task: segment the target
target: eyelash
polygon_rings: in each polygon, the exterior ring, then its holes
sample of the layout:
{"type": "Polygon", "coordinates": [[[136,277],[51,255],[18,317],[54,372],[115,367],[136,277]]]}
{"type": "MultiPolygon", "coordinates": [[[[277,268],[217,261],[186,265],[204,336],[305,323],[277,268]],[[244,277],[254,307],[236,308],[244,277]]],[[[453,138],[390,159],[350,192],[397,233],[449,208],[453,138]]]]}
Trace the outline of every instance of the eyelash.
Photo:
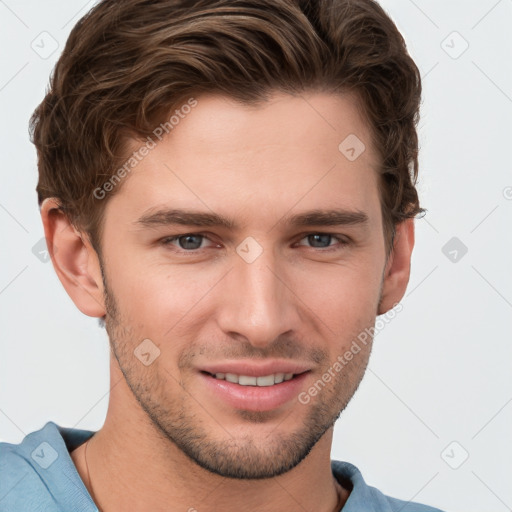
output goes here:
{"type": "MultiPolygon", "coordinates": [[[[339,244],[333,246],[329,246],[325,248],[320,248],[310,247],[322,253],[337,251],[342,249],[350,244],[350,240],[345,237],[343,238],[332,233],[316,232],[312,232],[304,235],[299,241],[299,242],[310,236],[316,235],[325,236],[329,236],[339,242],[339,244]]],[[[190,236],[199,236],[211,241],[208,236],[202,233],[185,233],[177,235],[165,237],[159,241],[164,246],[172,245],[172,243],[180,238],[190,236]]],[[[202,252],[205,248],[187,250],[176,248],[179,254],[189,254],[193,255],[202,252]]]]}

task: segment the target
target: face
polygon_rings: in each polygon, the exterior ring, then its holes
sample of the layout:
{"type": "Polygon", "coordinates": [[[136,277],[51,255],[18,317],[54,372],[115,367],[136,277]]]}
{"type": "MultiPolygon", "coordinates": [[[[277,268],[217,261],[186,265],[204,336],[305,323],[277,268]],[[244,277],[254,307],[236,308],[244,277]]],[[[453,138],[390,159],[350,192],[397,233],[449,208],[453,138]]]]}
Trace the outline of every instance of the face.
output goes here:
{"type": "Polygon", "coordinates": [[[113,351],[129,386],[153,426],[200,466],[222,476],[241,478],[267,478],[284,473],[299,464],[333,424],[359,385],[369,358],[371,342],[338,371],[332,368],[361,332],[375,324],[386,260],[376,169],[378,161],[371,146],[369,132],[358,113],[353,98],[311,93],[306,100],[276,93],[270,101],[257,107],[243,106],[220,96],[197,97],[197,105],[133,170],[106,206],[101,244],[107,309],[106,324],[113,351]],[[352,133],[367,146],[355,161],[338,147],[352,133]],[[307,393],[316,383],[317,393],[307,393]]]}

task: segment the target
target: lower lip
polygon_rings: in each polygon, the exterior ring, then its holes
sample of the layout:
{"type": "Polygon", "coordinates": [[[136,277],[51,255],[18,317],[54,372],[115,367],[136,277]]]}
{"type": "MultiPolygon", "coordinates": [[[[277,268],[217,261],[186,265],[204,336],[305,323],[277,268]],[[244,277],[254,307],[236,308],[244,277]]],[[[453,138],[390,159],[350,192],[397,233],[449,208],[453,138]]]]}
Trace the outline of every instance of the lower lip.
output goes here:
{"type": "Polygon", "coordinates": [[[296,376],[290,380],[271,386],[243,386],[238,384],[215,378],[208,374],[200,373],[200,376],[207,387],[211,391],[224,402],[237,409],[251,411],[269,411],[277,408],[297,398],[303,386],[303,384],[309,371],[296,376]]]}

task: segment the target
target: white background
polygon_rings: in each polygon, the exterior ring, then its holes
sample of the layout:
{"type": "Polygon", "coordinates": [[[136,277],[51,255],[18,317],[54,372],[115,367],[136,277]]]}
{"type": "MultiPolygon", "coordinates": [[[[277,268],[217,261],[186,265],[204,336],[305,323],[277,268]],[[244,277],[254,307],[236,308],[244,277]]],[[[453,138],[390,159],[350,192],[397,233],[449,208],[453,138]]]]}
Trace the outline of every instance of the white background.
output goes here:
{"type": "MultiPolygon", "coordinates": [[[[512,197],[511,149],[512,143],[512,37],[512,0],[435,1],[387,0],[380,2],[400,28],[422,73],[424,90],[420,128],[421,149],[419,190],[422,206],[429,210],[425,218],[418,220],[410,283],[399,315],[378,334],[366,378],[336,426],[332,458],[351,462],[360,468],[367,482],[392,496],[426,503],[451,511],[504,511],[512,508],[512,371],[511,315],[512,309],[511,245],[512,197]],[[469,250],[454,263],[441,250],[450,238],[457,237],[469,250]],[[446,463],[456,465],[468,452],[469,458],[456,470],[446,463]]],[[[0,132],[1,154],[0,223],[2,231],[0,270],[0,439],[15,443],[50,420],[64,426],[96,430],[103,426],[109,391],[107,337],[95,320],[82,315],[66,295],[49,262],[42,262],[31,251],[43,236],[35,190],[37,175],[35,150],[28,140],[28,119],[43,97],[48,78],[73,25],[94,4],[77,1],[26,1],[0,0],[0,132]],[[46,30],[60,45],[50,57],[43,59],[30,46],[46,30]]]]}

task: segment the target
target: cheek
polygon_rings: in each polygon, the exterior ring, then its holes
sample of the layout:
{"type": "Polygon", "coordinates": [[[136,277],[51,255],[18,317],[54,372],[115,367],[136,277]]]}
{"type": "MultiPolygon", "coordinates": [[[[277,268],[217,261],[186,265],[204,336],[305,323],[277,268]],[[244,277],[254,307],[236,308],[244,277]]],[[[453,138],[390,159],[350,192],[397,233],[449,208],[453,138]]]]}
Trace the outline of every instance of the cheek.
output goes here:
{"type": "Polygon", "coordinates": [[[219,278],[210,275],[210,280],[205,272],[200,276],[197,272],[192,270],[192,266],[180,268],[149,264],[143,265],[126,262],[122,267],[109,278],[122,320],[135,328],[137,332],[145,336],[161,339],[172,332],[176,332],[181,325],[190,323],[189,319],[197,315],[196,308],[207,291],[213,288],[219,278]]]}
{"type": "Polygon", "coordinates": [[[380,273],[376,270],[378,266],[374,264],[373,268],[361,259],[357,265],[334,266],[328,271],[318,272],[314,275],[304,273],[301,278],[296,281],[294,289],[301,300],[307,307],[303,311],[302,318],[314,328],[317,336],[317,343],[323,343],[329,354],[329,361],[335,361],[338,356],[344,354],[361,333],[366,333],[369,327],[374,325],[379,300],[380,280],[380,273]]]}
{"type": "Polygon", "coordinates": [[[381,279],[376,262],[367,262],[361,257],[356,261],[348,263],[319,265],[316,272],[305,272],[301,274],[299,279],[295,279],[294,290],[300,298],[316,312],[331,318],[341,317],[354,318],[369,311],[373,314],[376,311],[381,279]]]}

